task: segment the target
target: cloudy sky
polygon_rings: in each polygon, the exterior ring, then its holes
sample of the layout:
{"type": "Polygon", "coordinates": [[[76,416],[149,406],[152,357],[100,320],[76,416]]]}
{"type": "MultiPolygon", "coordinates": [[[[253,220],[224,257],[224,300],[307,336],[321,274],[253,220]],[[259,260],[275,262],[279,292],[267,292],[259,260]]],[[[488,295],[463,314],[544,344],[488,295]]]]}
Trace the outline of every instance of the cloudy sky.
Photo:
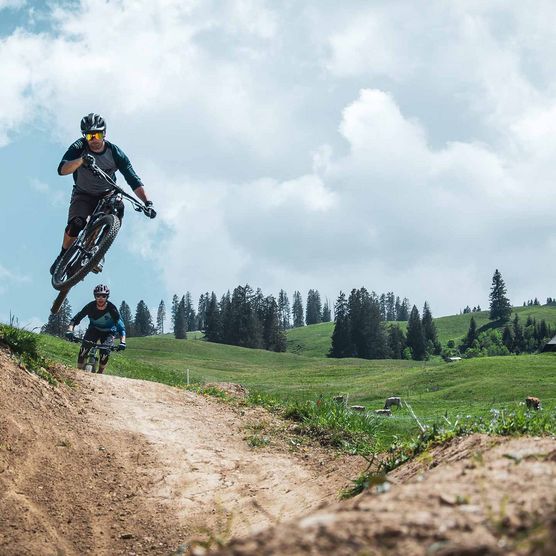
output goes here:
{"type": "MultiPolygon", "coordinates": [[[[143,298],[155,313],[159,301],[190,290],[195,300],[205,290],[220,294],[245,282],[273,294],[317,289],[333,303],[339,292],[362,286],[377,292],[393,291],[420,307],[427,299],[435,316],[457,313],[466,305],[487,307],[493,271],[500,268],[513,303],[556,296],[555,176],[556,128],[556,5],[553,1],[467,0],[439,1],[297,0],[100,0],[62,1],[0,0],[0,152],[2,215],[0,219],[0,321],[14,315],[30,327],[45,321],[53,298],[48,269],[60,246],[73,180],[56,175],[56,167],[67,146],[79,136],[79,119],[91,110],[102,114],[108,122],[108,137],[127,153],[160,214],[153,222],[128,208],[124,226],[109,254],[102,280],[111,286],[116,304],[125,299],[133,308],[143,298]]],[[[73,289],[69,299],[75,311],[88,301],[98,278],[92,275],[73,289]]]]}

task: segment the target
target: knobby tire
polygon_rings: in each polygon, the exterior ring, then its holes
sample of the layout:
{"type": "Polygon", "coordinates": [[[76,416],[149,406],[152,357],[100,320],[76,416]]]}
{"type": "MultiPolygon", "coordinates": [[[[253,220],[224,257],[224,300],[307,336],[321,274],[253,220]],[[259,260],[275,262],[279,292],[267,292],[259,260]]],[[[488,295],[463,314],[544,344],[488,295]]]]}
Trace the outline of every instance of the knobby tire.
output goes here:
{"type": "Polygon", "coordinates": [[[57,290],[65,290],[70,288],[83,279],[92,270],[105,254],[117,236],[120,226],[120,222],[117,216],[111,214],[107,214],[98,219],[98,220],[91,229],[84,241],[84,245],[92,241],[98,247],[98,251],[91,257],[87,263],[82,266],[78,265],[83,255],[73,262],[73,266],[79,266],[70,276],[67,276],[67,267],[76,253],[76,246],[71,246],[64,255],[56,268],[52,278],[52,286],[57,290]],[[95,237],[95,233],[104,227],[105,228],[99,237],[95,237]]]}

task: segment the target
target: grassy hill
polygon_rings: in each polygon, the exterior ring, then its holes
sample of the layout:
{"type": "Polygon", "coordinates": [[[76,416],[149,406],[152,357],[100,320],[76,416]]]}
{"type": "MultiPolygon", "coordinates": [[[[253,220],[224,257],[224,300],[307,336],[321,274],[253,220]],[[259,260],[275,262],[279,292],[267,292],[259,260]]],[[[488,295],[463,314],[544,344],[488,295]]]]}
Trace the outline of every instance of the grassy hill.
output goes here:
{"type": "MultiPolygon", "coordinates": [[[[287,351],[301,355],[312,357],[324,357],[328,353],[331,343],[331,337],[334,327],[334,323],[322,323],[289,330],[287,338],[287,351]]],[[[496,327],[496,323],[492,323],[488,317],[489,311],[482,311],[473,313],[442,317],[434,319],[440,342],[444,345],[452,339],[457,341],[465,336],[468,330],[471,318],[474,317],[478,330],[496,327]]],[[[534,306],[530,307],[513,307],[512,320],[517,312],[520,322],[524,324],[529,316],[539,321],[544,320],[556,330],[556,306],[534,306]]],[[[398,322],[400,326],[405,330],[407,322],[398,322]]]]}
{"type": "MultiPolygon", "coordinates": [[[[345,393],[349,395],[350,403],[364,405],[370,408],[381,408],[387,396],[400,395],[411,403],[419,414],[431,419],[446,412],[450,415],[484,415],[492,408],[503,408],[521,401],[530,394],[542,398],[545,408],[556,407],[556,355],[550,354],[469,359],[455,363],[384,360],[373,361],[357,359],[328,359],[288,353],[278,353],[214,344],[196,339],[182,341],[166,336],[160,337],[154,336],[145,338],[129,338],[126,352],[112,356],[109,368],[111,373],[129,377],[147,379],[175,385],[183,385],[186,381],[186,369],[190,370],[190,380],[198,382],[230,382],[241,383],[250,389],[286,400],[302,400],[345,393]]],[[[42,349],[49,357],[74,365],[78,346],[49,336],[40,336],[42,349]]]]}

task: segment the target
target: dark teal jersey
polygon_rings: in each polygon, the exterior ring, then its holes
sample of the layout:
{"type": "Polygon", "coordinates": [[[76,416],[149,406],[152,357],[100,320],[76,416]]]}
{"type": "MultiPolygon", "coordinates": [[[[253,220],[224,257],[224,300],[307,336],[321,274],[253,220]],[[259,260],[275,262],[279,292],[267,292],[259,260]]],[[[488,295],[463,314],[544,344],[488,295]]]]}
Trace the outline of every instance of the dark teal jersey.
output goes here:
{"type": "Polygon", "coordinates": [[[90,320],[89,326],[104,332],[109,332],[118,333],[120,337],[126,335],[125,327],[118,310],[115,305],[108,301],[105,308],[101,310],[97,308],[96,301],[93,301],[88,304],[71,319],[70,325],[77,326],[86,315],[90,320]]]}
{"type": "MultiPolygon", "coordinates": [[[[91,154],[95,159],[97,165],[115,181],[116,179],[116,170],[120,171],[129,185],[134,190],[138,187],[142,186],[142,182],[134,170],[128,158],[125,154],[119,147],[112,143],[105,141],[105,149],[100,153],[96,153],[90,150],[87,142],[84,138],[80,138],[73,143],[68,149],[64,155],[58,167],[58,175],[64,163],[81,158],[85,154],[91,154]]],[[[109,190],[110,186],[100,177],[94,175],[90,169],[80,166],[73,174],[75,188],[81,191],[92,195],[101,196],[109,190]]]]}

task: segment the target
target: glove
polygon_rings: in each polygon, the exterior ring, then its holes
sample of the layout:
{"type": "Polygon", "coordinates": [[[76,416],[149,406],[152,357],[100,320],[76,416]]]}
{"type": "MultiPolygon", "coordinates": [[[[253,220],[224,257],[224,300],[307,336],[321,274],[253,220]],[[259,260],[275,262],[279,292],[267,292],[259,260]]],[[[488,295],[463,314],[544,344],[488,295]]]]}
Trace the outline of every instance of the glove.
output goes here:
{"type": "Polygon", "coordinates": [[[66,331],[65,336],[68,341],[74,341],[75,339],[75,335],[73,331],[66,331]]]}
{"type": "Polygon", "coordinates": [[[86,153],[88,154],[83,155],[82,158],[82,165],[87,168],[92,166],[95,165],[95,159],[93,155],[86,153]]]}
{"type": "Polygon", "coordinates": [[[157,214],[153,207],[152,209],[153,202],[149,200],[145,202],[145,215],[152,219],[156,217],[157,214]]]}
{"type": "Polygon", "coordinates": [[[124,342],[120,342],[117,348],[117,351],[124,351],[126,348],[126,343],[124,342]]]}

